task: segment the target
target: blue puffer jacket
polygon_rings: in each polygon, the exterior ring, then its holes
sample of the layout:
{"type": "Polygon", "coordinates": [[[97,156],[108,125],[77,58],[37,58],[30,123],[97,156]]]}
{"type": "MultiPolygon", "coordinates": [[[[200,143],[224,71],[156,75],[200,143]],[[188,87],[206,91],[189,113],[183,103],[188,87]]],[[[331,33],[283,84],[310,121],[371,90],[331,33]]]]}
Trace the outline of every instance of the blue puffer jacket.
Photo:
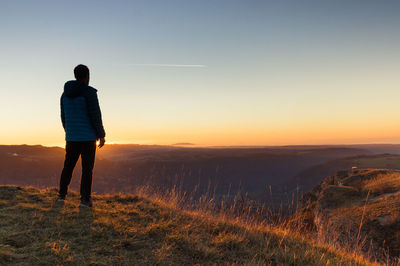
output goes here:
{"type": "Polygon", "coordinates": [[[75,80],[72,80],[65,83],[64,87],[64,91],[61,97],[60,103],[61,107],[61,120],[66,133],[66,141],[93,141],[105,137],[105,133],[102,122],[101,114],[97,94],[97,90],[93,88],[75,80]]]}

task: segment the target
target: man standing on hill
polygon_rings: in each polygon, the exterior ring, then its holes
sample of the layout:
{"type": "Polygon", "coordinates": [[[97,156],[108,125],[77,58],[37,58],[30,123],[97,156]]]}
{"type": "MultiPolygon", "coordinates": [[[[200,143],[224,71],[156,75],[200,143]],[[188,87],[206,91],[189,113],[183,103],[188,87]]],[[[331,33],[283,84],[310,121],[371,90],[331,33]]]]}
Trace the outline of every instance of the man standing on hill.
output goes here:
{"type": "Polygon", "coordinates": [[[99,140],[99,149],[105,144],[105,136],[97,94],[97,90],[89,86],[89,70],[87,66],[83,65],[79,65],[74,68],[74,73],[76,80],[72,80],[65,83],[64,90],[60,100],[61,110],[61,119],[66,135],[66,152],[64,166],[61,175],[58,202],[64,202],[72,176],[73,170],[80,155],[81,156],[82,166],[82,172],[80,192],[81,196],[80,207],[92,207],[91,195],[92,177],[92,172],[95,160],[96,145],[96,141],[99,140]]]}

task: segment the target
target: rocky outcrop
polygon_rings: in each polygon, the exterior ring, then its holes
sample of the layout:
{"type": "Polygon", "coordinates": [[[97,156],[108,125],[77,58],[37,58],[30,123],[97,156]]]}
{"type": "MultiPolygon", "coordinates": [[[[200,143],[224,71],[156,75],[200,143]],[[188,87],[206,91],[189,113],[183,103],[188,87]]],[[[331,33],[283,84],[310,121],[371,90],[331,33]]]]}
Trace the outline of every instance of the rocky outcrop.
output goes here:
{"type": "Polygon", "coordinates": [[[353,169],[345,171],[340,171],[328,177],[303,196],[300,202],[300,215],[309,229],[314,231],[322,238],[329,237],[339,241],[353,242],[355,246],[361,247],[365,251],[371,252],[379,257],[389,254],[393,257],[400,257],[400,172],[396,170],[380,169],[353,169]]]}

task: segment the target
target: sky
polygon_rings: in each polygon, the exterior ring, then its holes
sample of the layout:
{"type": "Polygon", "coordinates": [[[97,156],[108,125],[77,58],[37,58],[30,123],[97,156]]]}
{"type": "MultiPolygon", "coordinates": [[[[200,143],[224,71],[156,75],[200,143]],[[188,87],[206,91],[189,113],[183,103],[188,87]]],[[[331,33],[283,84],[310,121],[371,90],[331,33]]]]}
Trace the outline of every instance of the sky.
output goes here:
{"type": "Polygon", "coordinates": [[[73,68],[78,64],[86,64],[91,70],[91,85],[97,89],[108,143],[169,144],[187,142],[202,146],[379,143],[400,143],[400,1],[339,0],[331,1],[260,1],[210,0],[192,1],[154,0],[134,1],[30,1],[0,0],[0,144],[22,144],[63,145],[65,136],[60,119],[60,99],[65,81],[73,79],[73,68]]]}

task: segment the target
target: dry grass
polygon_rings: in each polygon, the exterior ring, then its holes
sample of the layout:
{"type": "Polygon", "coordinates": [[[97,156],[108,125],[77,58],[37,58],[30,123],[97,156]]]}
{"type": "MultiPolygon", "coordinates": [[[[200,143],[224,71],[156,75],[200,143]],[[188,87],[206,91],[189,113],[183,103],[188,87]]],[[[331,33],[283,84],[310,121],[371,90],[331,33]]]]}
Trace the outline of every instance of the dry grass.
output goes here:
{"type": "Polygon", "coordinates": [[[262,224],[239,218],[230,220],[228,215],[210,215],[209,211],[193,210],[182,210],[176,206],[178,198],[167,202],[160,197],[150,200],[138,195],[122,195],[94,196],[94,209],[78,209],[79,198],[77,193],[72,192],[64,205],[53,204],[57,194],[55,189],[41,190],[34,188],[21,188],[10,186],[0,186],[0,264],[35,265],[131,265],[140,264],[163,265],[211,264],[276,265],[364,265],[370,263],[361,257],[338,252],[332,246],[318,244],[295,232],[280,227],[267,227],[262,224]]]}
{"type": "Polygon", "coordinates": [[[370,191],[374,194],[379,194],[390,193],[398,191],[400,191],[400,172],[392,172],[394,173],[379,175],[372,179],[368,180],[363,183],[363,188],[370,191]]]}
{"type": "Polygon", "coordinates": [[[385,169],[359,169],[349,172],[345,175],[329,177],[317,187],[307,199],[311,199],[301,211],[304,217],[303,221],[311,221],[311,231],[317,232],[319,238],[326,243],[332,242],[347,250],[352,249],[359,253],[363,253],[372,260],[378,260],[383,263],[393,265],[400,264],[400,171],[385,169]]]}

